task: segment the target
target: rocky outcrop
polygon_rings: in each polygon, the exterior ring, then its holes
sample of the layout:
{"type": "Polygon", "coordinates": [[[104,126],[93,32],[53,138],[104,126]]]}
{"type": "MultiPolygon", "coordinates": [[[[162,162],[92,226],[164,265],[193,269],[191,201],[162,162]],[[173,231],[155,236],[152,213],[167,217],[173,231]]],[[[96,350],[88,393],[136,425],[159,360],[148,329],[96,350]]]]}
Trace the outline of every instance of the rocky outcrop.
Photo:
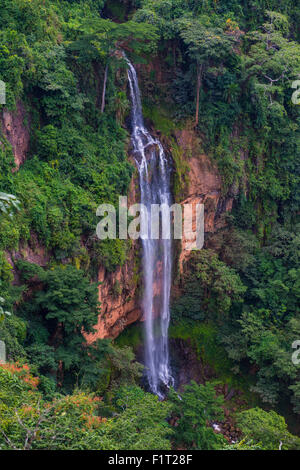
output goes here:
{"type": "Polygon", "coordinates": [[[36,264],[40,266],[45,267],[49,264],[50,258],[50,254],[44,246],[40,242],[37,235],[31,230],[30,239],[27,243],[20,243],[18,250],[6,251],[6,258],[9,263],[12,267],[12,271],[14,276],[14,281],[12,282],[16,285],[21,285],[22,282],[19,276],[18,271],[15,267],[16,260],[25,260],[31,263],[36,264]]]}
{"type": "Polygon", "coordinates": [[[28,115],[22,102],[18,101],[16,106],[16,110],[10,111],[4,109],[2,114],[1,121],[2,132],[7,141],[11,144],[15,160],[16,168],[19,169],[20,165],[24,163],[27,154],[29,150],[30,140],[30,119],[28,115]]]}
{"type": "MultiPolygon", "coordinates": [[[[204,226],[205,233],[212,233],[224,226],[224,218],[221,216],[226,212],[232,209],[233,198],[223,198],[221,188],[221,178],[217,166],[211,161],[209,157],[202,152],[199,139],[193,129],[183,129],[176,131],[176,140],[182,152],[183,158],[187,163],[189,169],[185,191],[184,200],[180,203],[185,204],[192,204],[194,208],[193,227],[193,231],[196,231],[196,213],[195,206],[198,204],[204,204],[204,217],[205,222],[204,226]]],[[[183,262],[188,258],[190,253],[189,248],[191,241],[186,239],[184,236],[181,242],[181,252],[179,258],[179,266],[181,267],[183,262]]]]}
{"type": "Polygon", "coordinates": [[[141,318],[141,311],[137,294],[138,286],[136,275],[134,249],[132,248],[128,261],[123,267],[119,267],[115,273],[108,273],[104,268],[100,268],[98,275],[98,281],[101,283],[99,287],[99,300],[101,304],[101,314],[99,315],[97,325],[95,325],[96,332],[86,336],[88,343],[91,343],[98,339],[109,338],[115,338],[122,332],[125,327],[141,318]]]}
{"type": "MultiPolygon", "coordinates": [[[[132,245],[128,254],[127,261],[123,266],[118,268],[115,272],[109,273],[104,267],[100,267],[98,272],[99,290],[99,301],[101,304],[101,312],[98,317],[98,321],[95,327],[96,332],[86,336],[88,343],[92,343],[98,339],[111,338],[115,338],[123,331],[125,327],[142,318],[142,314],[138,292],[140,278],[137,263],[136,250],[138,250],[137,242],[132,241],[132,245]]],[[[128,205],[132,204],[137,200],[136,195],[136,187],[137,183],[135,177],[133,177],[130,185],[128,197],[128,205]]]]}

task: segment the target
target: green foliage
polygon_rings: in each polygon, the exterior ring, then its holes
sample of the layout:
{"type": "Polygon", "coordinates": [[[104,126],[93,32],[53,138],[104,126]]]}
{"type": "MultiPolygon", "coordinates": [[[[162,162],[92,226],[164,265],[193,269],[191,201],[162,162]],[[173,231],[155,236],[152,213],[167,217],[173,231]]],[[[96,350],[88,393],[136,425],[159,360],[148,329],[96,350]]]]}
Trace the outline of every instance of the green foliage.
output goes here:
{"type": "MultiPolygon", "coordinates": [[[[25,341],[26,335],[26,323],[16,316],[11,314],[7,315],[0,321],[0,336],[1,340],[5,342],[6,348],[6,352],[7,360],[12,361],[17,361],[26,358],[26,354],[25,350],[23,346],[25,341]]],[[[0,305],[0,317],[1,315],[1,307],[0,305]]]]}
{"type": "Polygon", "coordinates": [[[94,249],[95,256],[97,257],[101,265],[104,265],[109,272],[115,271],[118,266],[123,266],[127,258],[128,243],[123,240],[117,239],[106,239],[98,242],[94,249]]]}
{"type": "Polygon", "coordinates": [[[191,385],[185,386],[184,393],[179,396],[173,391],[170,398],[174,404],[173,413],[179,417],[178,424],[176,428],[175,437],[177,444],[186,446],[191,449],[202,450],[213,450],[220,449],[226,441],[223,436],[215,433],[210,425],[216,420],[221,420],[224,418],[223,411],[221,407],[223,403],[223,396],[216,396],[213,383],[208,383],[204,385],[198,385],[192,380],[191,385]]]}
{"type": "Polygon", "coordinates": [[[245,451],[249,451],[264,450],[261,444],[256,444],[251,440],[243,439],[243,440],[237,443],[232,444],[228,444],[221,450],[227,450],[234,451],[232,450],[245,451]]]}
{"type": "Polygon", "coordinates": [[[185,159],[182,149],[177,145],[173,138],[171,141],[171,149],[173,160],[175,164],[176,168],[174,175],[173,188],[175,200],[180,201],[184,195],[189,179],[188,173],[189,171],[189,167],[188,163],[185,159]]]}
{"type": "Polygon", "coordinates": [[[159,108],[151,106],[144,105],[143,110],[143,115],[151,121],[155,129],[161,132],[164,136],[169,137],[175,129],[175,125],[174,121],[170,119],[168,111],[163,109],[160,106],[159,108]]]}
{"type": "Polygon", "coordinates": [[[0,147],[0,186],[2,190],[7,190],[13,178],[12,169],[15,167],[13,154],[10,146],[0,133],[1,137],[2,144],[0,147]]]}
{"type": "Polygon", "coordinates": [[[37,390],[38,380],[32,374],[27,365],[12,364],[5,366],[0,366],[0,449],[29,450],[47,449],[52,450],[129,450],[170,449],[169,436],[173,433],[165,420],[170,412],[170,404],[158,401],[157,397],[147,393],[138,387],[126,387],[120,388],[116,397],[116,412],[114,418],[107,419],[100,416],[103,406],[101,398],[77,390],[71,395],[64,396],[58,395],[50,401],[46,402],[37,390]]]}
{"type": "MultiPolygon", "coordinates": [[[[173,181],[175,199],[183,200],[188,180],[188,158],[177,142],[177,129],[189,126],[199,97],[199,121],[194,133],[202,148],[217,164],[222,182],[221,212],[223,202],[233,198],[234,210],[227,220],[229,226],[207,239],[207,249],[190,257],[178,286],[182,295],[173,302],[171,336],[190,339],[199,357],[213,366],[219,377],[244,389],[272,405],[291,403],[299,414],[299,367],[291,362],[292,342],[300,338],[299,303],[299,239],[297,222],[299,218],[299,106],[293,105],[291,84],[300,74],[299,28],[300,8],[293,0],[241,1],[143,0],[137,2],[29,0],[2,0],[0,23],[0,79],[6,83],[7,111],[13,111],[21,100],[25,106],[32,138],[26,162],[15,172],[12,150],[4,135],[0,135],[0,296],[0,338],[6,342],[8,361],[29,361],[40,375],[39,385],[23,365],[0,370],[0,448],[67,449],[169,449],[172,432],[166,420],[171,414],[170,402],[162,403],[136,386],[142,369],[129,348],[113,346],[107,339],[87,346],[84,334],[93,333],[98,314],[96,277],[100,265],[112,272],[125,263],[129,254],[129,244],[119,240],[98,241],[95,236],[97,205],[106,202],[117,205],[119,195],[127,194],[134,167],[127,161],[128,133],[124,128],[128,111],[126,64],[120,51],[124,50],[133,61],[142,64],[151,59],[151,64],[138,70],[143,92],[145,117],[164,135],[173,156],[175,170],[173,181]],[[69,393],[77,386],[104,394],[101,406],[83,391],[54,399],[58,387],[69,393]],[[43,255],[47,268],[19,261],[30,252],[43,255]],[[19,287],[12,286],[14,255],[18,260],[13,273],[24,282],[22,300],[19,287]],[[107,66],[108,76],[104,113],[100,113],[104,74],[107,66]],[[99,416],[105,410],[106,415],[117,414],[106,421],[99,416]]],[[[180,422],[175,431],[175,444],[191,448],[228,448],[208,425],[222,414],[212,386],[191,385],[183,394],[181,403],[173,396],[180,422]]],[[[271,449],[299,447],[298,440],[288,433],[284,419],[274,413],[257,409],[245,411],[238,420],[245,437],[232,449],[271,449]]],[[[125,332],[118,345],[140,344],[141,334],[125,332]]],[[[119,296],[123,287],[115,283],[111,293],[119,296]]]]}
{"type": "Polygon", "coordinates": [[[22,55],[28,53],[26,50],[26,43],[23,35],[18,35],[16,31],[9,29],[8,30],[0,32],[0,58],[1,80],[5,82],[6,86],[6,100],[7,104],[10,108],[14,108],[16,103],[15,101],[15,97],[19,97],[23,90],[22,75],[24,68],[24,58],[17,52],[21,51],[22,55]]]}
{"type": "Polygon", "coordinates": [[[70,396],[61,396],[50,402],[45,402],[40,393],[36,390],[37,380],[31,374],[27,365],[26,366],[13,365],[0,367],[0,382],[1,386],[0,403],[0,445],[1,449],[22,450],[32,450],[43,449],[54,450],[79,449],[83,450],[92,449],[111,449],[111,445],[105,437],[104,432],[105,423],[97,415],[98,402],[92,397],[78,391],[70,396]]]}
{"type": "Polygon", "coordinates": [[[273,411],[267,412],[259,408],[256,408],[244,411],[238,415],[237,421],[238,425],[246,439],[251,439],[256,444],[261,446],[265,450],[276,450],[280,449],[285,450],[299,450],[300,444],[300,439],[297,437],[289,433],[284,418],[273,411]]]}
{"type": "MultiPolygon", "coordinates": [[[[0,238],[0,249],[8,248],[16,247],[19,236],[18,230],[12,225],[11,220],[13,217],[15,212],[20,209],[20,201],[13,195],[1,192],[0,193],[0,216],[2,212],[2,217],[0,217],[0,225],[2,232],[0,238]]],[[[8,264],[5,260],[3,252],[0,252],[1,265],[2,276],[1,276],[4,281],[7,281],[7,274],[3,272],[3,265],[8,264]]],[[[0,277],[0,287],[2,283],[2,281],[0,277]]]]}
{"type": "Polygon", "coordinates": [[[135,355],[130,347],[126,347],[120,348],[114,347],[108,355],[108,359],[110,363],[111,372],[110,387],[117,390],[120,387],[127,385],[135,385],[141,377],[143,368],[144,367],[135,360],[135,355]]]}
{"type": "Polygon", "coordinates": [[[1,288],[9,287],[8,286],[10,282],[11,282],[13,278],[12,272],[12,267],[6,258],[4,252],[0,251],[0,284],[1,288]]]}
{"type": "Polygon", "coordinates": [[[245,202],[240,198],[240,206],[236,212],[237,224],[244,228],[255,228],[261,240],[267,235],[270,225],[284,213],[286,217],[296,216],[299,199],[299,169],[296,161],[299,154],[299,108],[291,103],[291,83],[299,75],[299,44],[296,40],[295,18],[299,17],[299,8],[289,1],[254,2],[242,8],[239,1],[223,2],[206,1],[201,6],[195,2],[169,1],[145,1],[135,14],[135,18],[158,26],[162,39],[163,60],[167,63],[171,56],[167,69],[173,80],[173,87],[165,94],[168,108],[175,118],[190,118],[195,109],[196,83],[199,77],[199,128],[205,150],[217,161],[221,176],[224,193],[245,194],[245,202]]]}
{"type": "Polygon", "coordinates": [[[171,410],[171,404],[167,402],[159,402],[158,397],[146,392],[137,387],[127,387],[121,388],[116,397],[116,403],[118,407],[122,412],[118,414],[117,419],[111,422],[111,428],[108,436],[116,443],[119,450],[167,450],[171,449],[168,437],[173,433],[166,420],[171,410]]]}
{"type": "Polygon", "coordinates": [[[188,47],[189,55],[199,63],[204,64],[211,62],[215,64],[225,59],[225,57],[233,53],[233,47],[236,40],[235,36],[229,35],[220,28],[213,27],[213,24],[207,16],[201,16],[196,20],[191,22],[191,18],[183,18],[179,23],[180,32],[181,36],[188,47]]]}
{"type": "Polygon", "coordinates": [[[33,292],[30,303],[23,303],[19,311],[28,324],[27,350],[32,362],[37,365],[43,374],[52,374],[55,370],[61,387],[66,380],[66,388],[75,380],[90,385],[95,384],[102,369],[94,366],[106,353],[109,347],[106,341],[90,346],[86,344],[84,335],[94,332],[94,326],[97,322],[99,310],[97,285],[92,283],[85,277],[83,272],[69,265],[58,267],[52,270],[45,271],[39,266],[19,261],[18,266],[21,275],[33,292]]]}
{"type": "Polygon", "coordinates": [[[224,264],[212,250],[202,250],[198,253],[193,253],[184,269],[184,274],[182,278],[184,293],[172,308],[177,319],[183,316],[196,320],[213,319],[224,321],[227,318],[230,311],[237,304],[241,303],[246,289],[243,285],[238,275],[230,268],[224,264]]]}
{"type": "MultiPolygon", "coordinates": [[[[248,287],[244,300],[245,306],[239,317],[235,321],[224,326],[221,335],[222,339],[230,358],[240,363],[247,358],[252,364],[256,364],[259,368],[256,374],[256,384],[252,389],[260,394],[263,400],[274,404],[285,397],[290,399],[288,385],[297,393],[298,375],[299,366],[293,364],[291,359],[292,351],[291,345],[299,336],[299,323],[298,319],[299,299],[298,273],[299,255],[297,228],[294,233],[278,227],[272,233],[270,240],[266,247],[259,250],[248,266],[241,266],[243,281],[248,287]]],[[[292,401],[295,405],[297,401],[293,396],[292,401]]]]}
{"type": "Polygon", "coordinates": [[[43,283],[44,290],[36,292],[35,297],[31,305],[33,310],[36,308],[44,313],[46,320],[53,320],[62,325],[66,334],[74,333],[78,334],[82,326],[86,332],[90,332],[94,324],[95,318],[98,314],[98,293],[95,285],[89,283],[84,276],[82,271],[70,266],[59,267],[52,271],[44,272],[39,280],[43,283]]]}
{"type": "Polygon", "coordinates": [[[141,345],[143,341],[143,330],[142,326],[138,323],[136,324],[130,325],[125,329],[123,331],[118,337],[115,341],[118,346],[122,347],[130,345],[136,353],[137,350],[141,345]]]}
{"type": "Polygon", "coordinates": [[[14,195],[8,194],[1,192],[0,193],[0,211],[5,214],[10,216],[11,217],[13,216],[12,211],[14,209],[19,210],[19,205],[20,203],[14,195]]]}

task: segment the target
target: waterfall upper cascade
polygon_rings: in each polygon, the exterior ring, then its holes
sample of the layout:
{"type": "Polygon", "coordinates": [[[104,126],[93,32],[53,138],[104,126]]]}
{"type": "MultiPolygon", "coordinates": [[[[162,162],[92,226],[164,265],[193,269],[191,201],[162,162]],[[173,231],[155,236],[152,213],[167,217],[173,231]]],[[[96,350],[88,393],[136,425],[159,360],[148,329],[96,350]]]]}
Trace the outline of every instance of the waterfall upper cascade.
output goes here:
{"type": "MultiPolygon", "coordinates": [[[[151,391],[160,397],[164,397],[163,390],[174,384],[170,368],[168,336],[170,317],[170,296],[172,269],[172,244],[171,239],[151,239],[151,204],[159,204],[163,208],[170,207],[171,203],[170,178],[170,164],[167,159],[161,142],[157,139],[152,137],[144,124],[139,86],[136,72],[130,61],[125,57],[128,64],[128,76],[132,109],[132,136],[131,136],[136,164],[138,169],[141,197],[141,202],[147,210],[148,218],[141,217],[141,233],[149,235],[142,238],[143,260],[144,288],[142,307],[145,320],[145,362],[147,378],[151,391]]],[[[171,231],[171,221],[169,211],[162,209],[161,217],[164,224],[168,224],[171,231]]]]}

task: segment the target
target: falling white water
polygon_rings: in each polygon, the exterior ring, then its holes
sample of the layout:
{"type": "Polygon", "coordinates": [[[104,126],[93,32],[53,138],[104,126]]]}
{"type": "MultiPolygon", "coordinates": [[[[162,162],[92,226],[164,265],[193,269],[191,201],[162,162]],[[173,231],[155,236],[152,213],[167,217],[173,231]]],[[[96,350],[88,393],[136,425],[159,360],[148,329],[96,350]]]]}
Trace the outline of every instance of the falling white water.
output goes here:
{"type": "Polygon", "coordinates": [[[161,219],[171,233],[171,221],[169,212],[167,208],[171,206],[170,177],[170,165],[167,159],[163,148],[159,140],[152,137],[144,125],[139,87],[136,72],[132,64],[124,55],[128,65],[128,76],[132,106],[132,141],[136,163],[138,167],[141,196],[141,202],[147,209],[148,217],[141,217],[141,233],[147,235],[142,237],[144,284],[144,290],[142,306],[145,319],[146,338],[145,351],[145,361],[147,377],[151,391],[160,397],[164,396],[163,390],[173,384],[173,379],[171,373],[169,359],[168,330],[170,319],[170,297],[172,266],[172,246],[171,239],[151,239],[151,204],[165,204],[161,219]]]}

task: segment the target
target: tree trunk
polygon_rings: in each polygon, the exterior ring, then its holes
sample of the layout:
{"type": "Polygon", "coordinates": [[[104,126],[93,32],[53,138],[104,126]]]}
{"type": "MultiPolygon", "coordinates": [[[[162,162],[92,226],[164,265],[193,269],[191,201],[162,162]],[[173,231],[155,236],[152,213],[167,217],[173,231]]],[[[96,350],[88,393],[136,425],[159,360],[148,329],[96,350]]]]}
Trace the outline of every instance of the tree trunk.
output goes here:
{"type": "Polygon", "coordinates": [[[196,107],[195,126],[195,128],[198,124],[199,122],[199,107],[200,95],[200,91],[202,84],[203,66],[203,64],[198,64],[197,69],[197,88],[196,107]]]}
{"type": "Polygon", "coordinates": [[[108,64],[106,64],[104,76],[103,88],[102,95],[101,112],[102,113],[104,112],[105,106],[105,102],[106,88],[107,82],[108,68],[108,64]]]}

